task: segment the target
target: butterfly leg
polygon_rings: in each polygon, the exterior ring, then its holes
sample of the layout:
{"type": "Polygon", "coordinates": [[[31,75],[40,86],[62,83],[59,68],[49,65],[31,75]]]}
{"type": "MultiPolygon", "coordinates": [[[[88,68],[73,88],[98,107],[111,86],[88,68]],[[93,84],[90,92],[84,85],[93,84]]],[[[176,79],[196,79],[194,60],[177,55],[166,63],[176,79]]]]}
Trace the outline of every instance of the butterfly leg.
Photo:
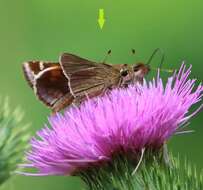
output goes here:
{"type": "Polygon", "coordinates": [[[75,98],[73,102],[72,101],[72,106],[77,107],[79,107],[83,101],[83,99],[81,98],[77,98],[79,97],[75,98]]]}

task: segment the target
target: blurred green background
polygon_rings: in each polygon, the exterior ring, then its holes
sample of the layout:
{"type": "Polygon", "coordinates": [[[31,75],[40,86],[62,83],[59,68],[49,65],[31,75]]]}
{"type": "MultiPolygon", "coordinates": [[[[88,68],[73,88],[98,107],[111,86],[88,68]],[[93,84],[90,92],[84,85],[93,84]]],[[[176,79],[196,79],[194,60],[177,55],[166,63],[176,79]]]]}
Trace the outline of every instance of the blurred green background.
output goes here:
{"type": "MultiPolygon", "coordinates": [[[[48,109],[38,101],[24,79],[21,67],[23,61],[30,60],[51,60],[56,61],[62,52],[70,52],[97,61],[101,61],[105,57],[107,50],[112,49],[112,53],[107,62],[116,63],[132,63],[139,60],[146,61],[154,49],[158,47],[162,48],[166,54],[165,68],[175,68],[180,66],[182,60],[187,60],[187,63],[193,65],[193,72],[192,76],[197,78],[200,82],[203,78],[203,24],[202,20],[203,16],[203,0],[169,0],[171,1],[155,0],[151,1],[123,0],[112,1],[106,0],[95,1],[69,0],[17,0],[10,1],[4,0],[0,0],[0,56],[1,62],[0,79],[1,83],[0,94],[9,96],[13,106],[20,105],[26,112],[26,116],[25,121],[32,121],[32,133],[41,128],[46,121],[49,113],[48,109]],[[104,8],[106,20],[103,30],[98,27],[97,20],[99,8],[104,8]],[[133,56],[130,51],[133,47],[136,51],[136,55],[133,56]]],[[[55,190],[82,189],[82,184],[80,180],[75,177],[32,177],[16,176],[7,182],[1,189],[6,190],[29,190],[33,189],[44,190],[55,190]]],[[[170,149],[175,155],[180,154],[181,158],[186,157],[200,169],[203,165],[203,154],[202,150],[203,142],[202,114],[199,115],[193,119],[191,126],[196,132],[188,135],[175,137],[171,140],[170,149]]],[[[158,57],[153,62],[154,66],[158,66],[158,57]]],[[[151,75],[156,75],[152,71],[151,75]]],[[[167,76],[164,72],[162,75],[167,76]]]]}

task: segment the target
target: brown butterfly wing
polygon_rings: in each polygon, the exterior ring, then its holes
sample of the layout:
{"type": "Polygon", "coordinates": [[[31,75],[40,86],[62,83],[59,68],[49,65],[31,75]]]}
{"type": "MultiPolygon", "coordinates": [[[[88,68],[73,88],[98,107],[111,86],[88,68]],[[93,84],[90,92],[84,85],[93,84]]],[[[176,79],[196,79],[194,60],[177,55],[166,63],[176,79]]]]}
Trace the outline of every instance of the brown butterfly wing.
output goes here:
{"type": "Polygon", "coordinates": [[[56,66],[60,66],[59,63],[50,62],[34,61],[28,61],[30,62],[25,62],[23,65],[23,70],[25,78],[29,84],[31,88],[33,88],[35,77],[38,74],[47,68],[56,66]]]}
{"type": "Polygon", "coordinates": [[[73,100],[73,97],[70,92],[68,85],[68,80],[64,75],[60,66],[58,63],[50,63],[52,62],[43,63],[43,68],[42,66],[42,62],[37,61],[35,62],[28,62],[23,65],[23,69],[24,71],[25,77],[32,88],[34,89],[35,93],[40,100],[45,104],[50,107],[55,111],[58,111],[71,104],[73,100]]]}
{"type": "Polygon", "coordinates": [[[117,86],[120,80],[120,74],[119,70],[115,68],[110,65],[102,63],[97,63],[84,59],[72,54],[66,53],[64,53],[60,58],[60,64],[66,77],[69,79],[69,86],[71,90],[71,92],[75,97],[80,96],[95,96],[100,94],[107,89],[112,86],[117,86]]]}

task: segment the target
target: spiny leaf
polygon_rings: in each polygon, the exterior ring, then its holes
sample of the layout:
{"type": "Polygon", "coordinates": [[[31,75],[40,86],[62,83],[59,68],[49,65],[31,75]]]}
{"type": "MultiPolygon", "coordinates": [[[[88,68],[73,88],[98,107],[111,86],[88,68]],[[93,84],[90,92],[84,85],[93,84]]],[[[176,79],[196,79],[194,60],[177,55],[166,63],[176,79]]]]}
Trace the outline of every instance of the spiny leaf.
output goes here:
{"type": "Polygon", "coordinates": [[[153,155],[152,152],[147,152],[140,166],[135,175],[131,175],[133,171],[136,166],[136,164],[132,158],[122,155],[118,155],[112,159],[112,161],[99,166],[91,167],[88,170],[75,174],[80,176],[86,184],[89,190],[193,190],[191,189],[198,190],[203,189],[203,172],[197,173],[196,169],[190,165],[186,160],[184,164],[179,158],[175,159],[170,153],[170,165],[165,164],[162,159],[162,155],[157,154],[153,155]]]}

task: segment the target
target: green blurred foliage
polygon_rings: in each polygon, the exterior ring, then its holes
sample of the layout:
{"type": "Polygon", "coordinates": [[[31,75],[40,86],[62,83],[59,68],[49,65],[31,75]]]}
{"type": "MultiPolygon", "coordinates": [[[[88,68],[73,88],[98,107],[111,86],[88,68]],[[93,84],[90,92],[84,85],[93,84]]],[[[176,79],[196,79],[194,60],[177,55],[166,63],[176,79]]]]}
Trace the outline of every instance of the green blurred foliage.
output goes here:
{"type": "MultiPolygon", "coordinates": [[[[33,123],[32,128],[33,133],[43,126],[44,122],[46,122],[49,111],[46,107],[37,101],[33,93],[24,80],[21,67],[22,63],[27,60],[51,60],[56,61],[62,52],[71,52],[96,61],[101,61],[105,57],[107,50],[112,49],[112,55],[108,58],[108,62],[115,63],[132,63],[138,61],[146,61],[154,49],[159,47],[164,50],[166,57],[164,68],[175,68],[180,66],[182,60],[187,60],[187,63],[193,65],[193,72],[192,76],[198,78],[200,82],[203,78],[202,62],[203,58],[203,25],[202,21],[203,13],[203,1],[199,0],[188,1],[182,0],[177,1],[173,0],[168,1],[158,0],[151,1],[125,0],[110,1],[104,0],[100,1],[64,0],[53,1],[47,0],[16,0],[10,1],[4,0],[0,0],[0,51],[1,65],[0,76],[1,86],[0,91],[2,95],[9,95],[12,105],[21,105],[26,112],[26,121],[33,123]],[[98,27],[97,20],[99,8],[104,8],[105,12],[106,20],[103,30],[98,27]],[[137,51],[134,57],[129,50],[133,48],[137,51]]],[[[203,121],[202,114],[197,115],[193,120],[191,127],[197,131],[193,134],[172,138],[170,149],[177,155],[179,153],[181,157],[186,157],[200,168],[203,166],[202,138],[203,132],[201,125],[203,121]]],[[[81,189],[81,183],[77,178],[71,177],[32,177],[16,176],[4,186],[4,190],[12,189],[19,190],[35,189],[44,190],[48,189],[53,190],[58,189],[62,190],[75,189],[81,189]]],[[[152,62],[155,67],[158,66],[159,57],[152,62]]],[[[161,76],[168,76],[165,72],[161,76]]],[[[156,75],[152,71],[151,76],[156,75]]]]}
{"type": "Polygon", "coordinates": [[[28,140],[30,139],[29,130],[29,124],[26,124],[22,123],[24,112],[19,108],[10,109],[8,98],[1,98],[0,101],[0,185],[2,185],[14,173],[17,168],[18,164],[23,162],[24,158],[24,151],[29,147],[28,144],[28,140]]]}

